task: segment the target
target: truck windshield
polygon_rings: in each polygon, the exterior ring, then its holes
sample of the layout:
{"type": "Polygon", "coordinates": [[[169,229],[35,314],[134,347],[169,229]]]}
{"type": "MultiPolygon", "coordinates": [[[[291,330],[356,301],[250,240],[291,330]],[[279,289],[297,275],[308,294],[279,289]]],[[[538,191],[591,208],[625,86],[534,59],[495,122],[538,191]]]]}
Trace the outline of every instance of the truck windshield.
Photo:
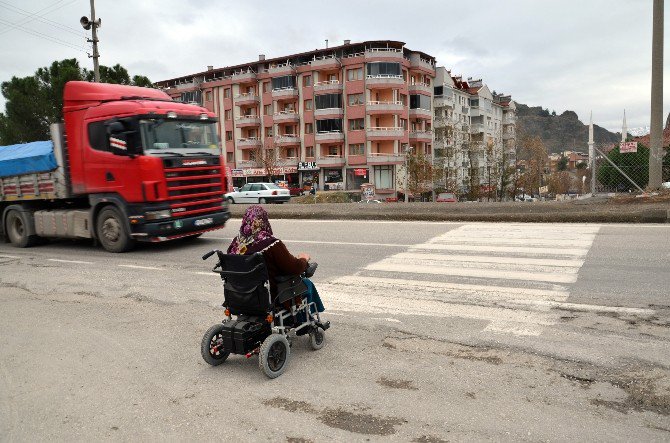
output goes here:
{"type": "Polygon", "coordinates": [[[149,154],[171,153],[187,154],[191,153],[219,155],[219,143],[214,122],[190,121],[155,119],[142,119],[140,123],[142,137],[145,153],[149,154]]]}

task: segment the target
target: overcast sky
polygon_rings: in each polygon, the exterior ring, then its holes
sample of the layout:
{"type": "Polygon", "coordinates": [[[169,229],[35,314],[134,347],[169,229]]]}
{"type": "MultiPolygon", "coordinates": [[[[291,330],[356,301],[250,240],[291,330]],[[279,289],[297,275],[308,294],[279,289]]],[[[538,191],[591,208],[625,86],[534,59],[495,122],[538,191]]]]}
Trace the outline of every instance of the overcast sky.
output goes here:
{"type": "MultiPolygon", "coordinates": [[[[96,14],[103,19],[99,34],[100,63],[105,65],[122,64],[132,74],[143,74],[156,81],[202,71],[209,65],[220,67],[256,60],[261,52],[269,58],[325,47],[325,39],[338,46],[345,39],[356,41],[387,39],[406,42],[408,48],[425,52],[436,57],[438,63],[465,77],[482,78],[490,89],[511,94],[516,101],[561,112],[567,109],[576,111],[582,121],[588,122],[589,112],[593,110],[594,122],[611,130],[620,131],[622,115],[625,107],[629,128],[649,125],[651,60],[652,0],[556,0],[418,1],[368,0],[308,1],[141,0],[96,0],[96,14]]],[[[78,23],[81,15],[90,15],[90,0],[0,0],[0,81],[33,74],[36,69],[59,59],[77,57],[83,66],[93,67],[86,54],[85,32],[78,23]]],[[[664,111],[670,110],[670,73],[665,71],[664,111]]],[[[670,5],[665,11],[665,23],[670,23],[670,5]]],[[[0,109],[4,109],[4,100],[0,98],[0,109]]]]}

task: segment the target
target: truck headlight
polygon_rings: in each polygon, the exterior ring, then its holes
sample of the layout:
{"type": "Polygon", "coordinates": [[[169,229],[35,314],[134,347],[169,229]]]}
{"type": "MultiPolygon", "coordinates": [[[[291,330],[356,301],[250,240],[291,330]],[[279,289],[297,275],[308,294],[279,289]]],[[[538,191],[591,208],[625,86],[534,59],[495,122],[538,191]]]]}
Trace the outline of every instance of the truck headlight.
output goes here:
{"type": "Polygon", "coordinates": [[[172,215],[172,213],[170,209],[166,209],[168,210],[152,211],[147,211],[145,214],[145,219],[148,220],[157,220],[170,218],[172,215]]]}

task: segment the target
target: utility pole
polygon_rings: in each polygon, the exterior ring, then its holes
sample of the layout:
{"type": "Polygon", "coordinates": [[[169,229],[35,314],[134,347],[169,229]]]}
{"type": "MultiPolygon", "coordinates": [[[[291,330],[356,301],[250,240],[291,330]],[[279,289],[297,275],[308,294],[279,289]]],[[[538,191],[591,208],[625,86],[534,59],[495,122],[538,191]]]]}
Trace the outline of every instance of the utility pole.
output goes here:
{"type": "Polygon", "coordinates": [[[664,0],[654,0],[653,5],[652,55],[651,105],[650,140],[649,173],[649,178],[648,187],[652,189],[656,189],[660,188],[662,180],[662,155],[663,85],[663,56],[664,12],[664,0]]]}
{"type": "Polygon", "coordinates": [[[100,82],[99,67],[99,58],[98,45],[97,30],[101,25],[101,20],[99,19],[96,20],[95,13],[95,9],[94,0],[90,0],[91,12],[91,17],[90,21],[86,16],[81,17],[80,23],[85,30],[92,29],[92,39],[88,39],[87,41],[93,43],[93,54],[88,56],[93,58],[94,66],[94,82],[100,82]]]}
{"type": "Polygon", "coordinates": [[[591,196],[595,198],[595,185],[596,173],[595,169],[596,165],[595,158],[594,139],[593,128],[592,115],[592,111],[591,114],[589,128],[589,139],[588,143],[589,153],[589,157],[591,169],[591,196]]]}

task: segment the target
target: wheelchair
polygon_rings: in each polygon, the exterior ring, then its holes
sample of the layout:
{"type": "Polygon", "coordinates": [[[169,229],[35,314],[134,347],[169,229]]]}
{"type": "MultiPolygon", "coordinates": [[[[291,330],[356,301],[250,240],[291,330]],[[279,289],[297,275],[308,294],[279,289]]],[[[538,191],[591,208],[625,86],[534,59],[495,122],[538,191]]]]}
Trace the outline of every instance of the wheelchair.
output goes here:
{"type": "Polygon", "coordinates": [[[249,358],[255,355],[259,356],[258,364],[262,372],[269,378],[276,378],[284,372],[289,360],[292,340],[298,335],[309,335],[310,345],[313,350],[321,349],[325,343],[325,332],[330,326],[330,322],[322,322],[314,302],[309,303],[306,297],[309,289],[302,279],[312,276],[318,267],[318,263],[310,262],[306,271],[301,275],[284,276],[276,278],[277,288],[277,295],[273,301],[270,291],[270,283],[265,261],[262,253],[247,255],[236,255],[226,254],[219,250],[214,250],[205,254],[201,259],[206,260],[216,253],[218,262],[211,271],[220,274],[224,287],[224,298],[225,318],[222,322],[210,327],[204,335],[201,344],[201,355],[208,364],[215,366],[223,363],[231,354],[244,355],[249,358]]]}

